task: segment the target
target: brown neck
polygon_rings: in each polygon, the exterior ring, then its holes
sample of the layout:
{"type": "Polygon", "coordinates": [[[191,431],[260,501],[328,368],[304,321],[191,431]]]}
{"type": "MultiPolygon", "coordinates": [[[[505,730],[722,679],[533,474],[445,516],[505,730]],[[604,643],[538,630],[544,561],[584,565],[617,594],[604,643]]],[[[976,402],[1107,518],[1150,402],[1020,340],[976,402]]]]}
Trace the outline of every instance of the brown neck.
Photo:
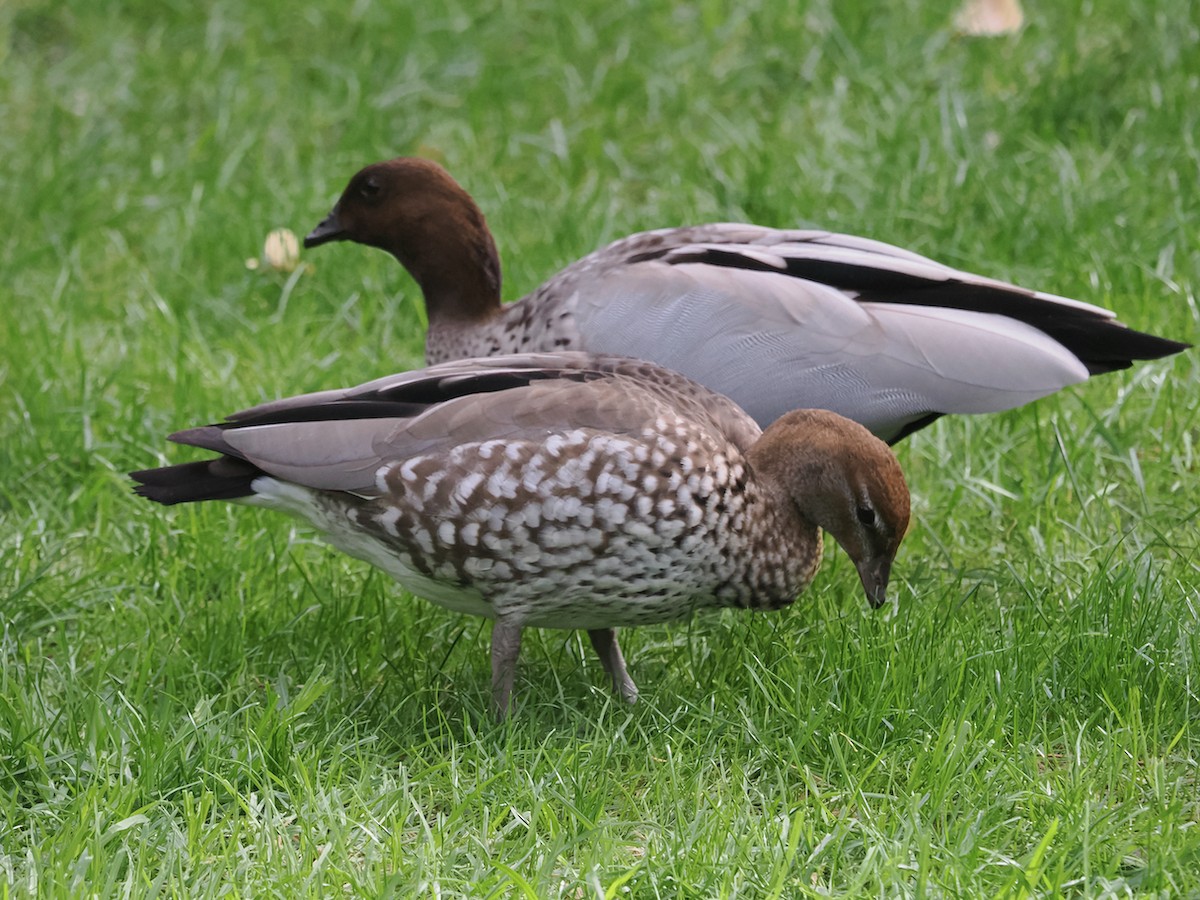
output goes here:
{"type": "Polygon", "coordinates": [[[465,209],[455,216],[421,216],[411,223],[406,235],[397,246],[385,248],[399,260],[419,284],[423,292],[430,326],[462,326],[487,321],[500,312],[501,269],[498,253],[479,209],[465,209]]]}

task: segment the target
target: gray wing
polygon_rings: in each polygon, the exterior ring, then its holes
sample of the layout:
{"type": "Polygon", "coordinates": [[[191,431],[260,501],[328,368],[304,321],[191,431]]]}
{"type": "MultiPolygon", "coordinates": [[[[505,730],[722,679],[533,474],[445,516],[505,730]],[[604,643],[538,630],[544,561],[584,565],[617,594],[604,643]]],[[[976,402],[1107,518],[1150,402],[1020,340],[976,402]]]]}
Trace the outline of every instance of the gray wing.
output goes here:
{"type": "Polygon", "coordinates": [[[931,414],[991,412],[1018,406],[1104,371],[1127,367],[1132,359],[1159,357],[1187,346],[1125,328],[1109,310],[962,272],[885,243],[819,231],[783,231],[746,225],[722,224],[635,234],[579,261],[539,291],[566,297],[585,350],[647,357],[732,397],[763,426],[796,406],[827,408],[857,420],[885,438],[895,438],[908,424],[931,414]]]}
{"type": "Polygon", "coordinates": [[[537,354],[459,361],[383,378],[346,390],[321,392],[271,402],[231,415],[228,422],[180,432],[170,438],[180,443],[207,448],[248,462],[271,475],[312,488],[348,491],[370,497],[380,492],[375,476],[383,465],[417,455],[442,452],[463,444],[499,439],[545,440],[553,434],[582,428],[625,435],[684,426],[708,434],[713,441],[747,449],[760,433],[753,420],[729,401],[672,372],[639,361],[577,353],[537,354]]]}

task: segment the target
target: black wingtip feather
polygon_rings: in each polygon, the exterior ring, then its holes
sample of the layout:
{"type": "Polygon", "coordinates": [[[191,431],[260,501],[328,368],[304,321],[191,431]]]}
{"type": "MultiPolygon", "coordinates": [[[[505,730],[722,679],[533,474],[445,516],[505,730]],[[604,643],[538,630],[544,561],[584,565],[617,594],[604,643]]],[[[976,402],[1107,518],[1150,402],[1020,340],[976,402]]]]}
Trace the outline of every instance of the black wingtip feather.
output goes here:
{"type": "Polygon", "coordinates": [[[264,474],[261,470],[247,462],[227,457],[132,472],[129,476],[138,483],[134,490],[138,495],[164,505],[212,500],[231,500],[253,495],[252,483],[254,479],[264,474]]]}
{"type": "Polygon", "coordinates": [[[1191,345],[1132,329],[1117,321],[1067,317],[1054,321],[1029,322],[1044,331],[1072,352],[1087,368],[1090,376],[1129,368],[1137,361],[1163,358],[1189,349],[1191,345]]]}
{"type": "MultiPolygon", "coordinates": [[[[902,272],[841,261],[800,257],[786,259],[787,274],[852,292],[861,301],[947,308],[1001,315],[1027,323],[1056,340],[1079,359],[1093,376],[1130,367],[1135,361],[1158,359],[1187,350],[1192,345],[1138,331],[1095,311],[1046,300],[1020,288],[973,283],[956,279],[937,281],[902,272]]],[[[779,271],[770,264],[734,251],[705,247],[688,254],[673,253],[672,263],[693,262],[763,271],[779,271]]],[[[666,251],[659,250],[637,256],[633,261],[656,258],[666,251]]]]}

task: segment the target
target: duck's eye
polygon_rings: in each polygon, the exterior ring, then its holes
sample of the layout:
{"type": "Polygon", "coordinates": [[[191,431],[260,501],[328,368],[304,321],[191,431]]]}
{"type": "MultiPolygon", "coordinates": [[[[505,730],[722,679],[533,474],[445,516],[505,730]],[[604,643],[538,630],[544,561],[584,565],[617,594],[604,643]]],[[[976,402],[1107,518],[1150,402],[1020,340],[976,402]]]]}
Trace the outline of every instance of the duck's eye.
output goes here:
{"type": "Polygon", "coordinates": [[[870,526],[874,525],[876,520],[876,515],[874,510],[868,506],[858,506],[856,512],[857,518],[862,525],[870,526]]]}
{"type": "Polygon", "coordinates": [[[377,196],[380,191],[380,186],[373,178],[369,178],[360,185],[359,192],[364,198],[371,199],[377,196]]]}

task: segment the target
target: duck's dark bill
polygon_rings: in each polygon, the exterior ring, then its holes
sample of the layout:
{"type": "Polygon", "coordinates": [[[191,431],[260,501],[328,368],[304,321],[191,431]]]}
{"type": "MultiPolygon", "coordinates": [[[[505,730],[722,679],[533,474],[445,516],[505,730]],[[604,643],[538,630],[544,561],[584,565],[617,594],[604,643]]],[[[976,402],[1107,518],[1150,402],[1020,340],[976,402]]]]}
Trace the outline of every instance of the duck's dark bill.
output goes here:
{"type": "Polygon", "coordinates": [[[335,209],[328,214],[304,239],[304,248],[312,248],[327,243],[343,239],[345,234],[344,230],[340,222],[335,209]]]}
{"type": "Polygon", "coordinates": [[[873,608],[877,609],[883,606],[887,600],[887,590],[892,562],[891,558],[882,557],[865,558],[857,567],[868,601],[873,608]]]}

